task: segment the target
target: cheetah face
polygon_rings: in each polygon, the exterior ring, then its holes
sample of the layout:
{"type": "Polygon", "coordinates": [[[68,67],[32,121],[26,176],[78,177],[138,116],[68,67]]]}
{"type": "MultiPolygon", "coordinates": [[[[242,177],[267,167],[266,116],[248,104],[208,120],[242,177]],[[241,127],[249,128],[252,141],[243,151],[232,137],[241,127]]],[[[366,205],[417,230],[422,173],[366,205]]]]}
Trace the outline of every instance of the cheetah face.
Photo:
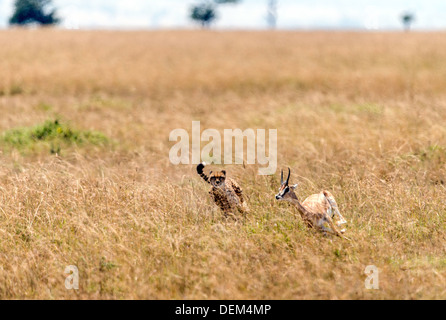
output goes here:
{"type": "Polygon", "coordinates": [[[226,175],[226,171],[219,171],[221,172],[212,173],[211,171],[210,180],[211,185],[217,188],[220,188],[225,185],[226,175]]]}

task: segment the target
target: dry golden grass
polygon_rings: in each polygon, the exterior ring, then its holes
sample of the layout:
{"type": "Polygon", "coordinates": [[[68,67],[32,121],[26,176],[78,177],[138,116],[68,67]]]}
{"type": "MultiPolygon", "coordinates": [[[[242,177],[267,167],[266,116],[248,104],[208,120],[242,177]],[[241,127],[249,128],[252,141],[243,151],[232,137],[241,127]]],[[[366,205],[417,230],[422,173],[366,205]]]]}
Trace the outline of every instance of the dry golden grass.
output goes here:
{"type": "Polygon", "coordinates": [[[348,33],[242,32],[75,32],[56,30],[0,31],[0,115],[0,131],[33,126],[57,117],[79,129],[101,131],[114,142],[109,146],[66,146],[57,157],[44,150],[29,152],[4,148],[0,156],[0,298],[55,299],[397,299],[446,298],[446,212],[445,208],[446,112],[446,36],[440,33],[348,33]],[[298,193],[302,198],[324,188],[332,191],[349,223],[347,234],[353,242],[325,237],[306,228],[292,206],[274,201],[280,176],[258,177],[256,167],[227,166],[228,174],[238,180],[250,201],[251,213],[245,223],[226,222],[208,198],[207,187],[191,166],[171,166],[168,160],[170,131],[177,128],[190,129],[192,120],[200,120],[204,129],[262,128],[279,130],[279,166],[293,168],[292,182],[301,182],[298,193]],[[80,291],[65,290],[65,266],[77,265],[80,272],[80,291]],[[380,290],[365,290],[365,266],[376,265],[380,271],[380,290]]]}

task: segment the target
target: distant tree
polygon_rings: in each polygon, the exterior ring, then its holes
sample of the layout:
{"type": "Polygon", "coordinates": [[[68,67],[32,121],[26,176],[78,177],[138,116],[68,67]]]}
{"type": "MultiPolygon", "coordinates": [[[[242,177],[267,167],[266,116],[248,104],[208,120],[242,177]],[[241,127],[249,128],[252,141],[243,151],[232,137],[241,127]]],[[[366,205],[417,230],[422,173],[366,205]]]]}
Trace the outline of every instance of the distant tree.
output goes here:
{"type": "Polygon", "coordinates": [[[203,0],[196,4],[191,7],[190,16],[191,19],[201,24],[202,28],[207,28],[214,22],[217,17],[217,5],[231,3],[237,3],[242,0],[203,0]]]}
{"type": "Polygon", "coordinates": [[[402,13],[401,19],[404,26],[405,31],[410,31],[412,23],[414,22],[415,18],[414,14],[410,13],[411,12],[407,12],[403,14],[402,13]]]}
{"type": "Polygon", "coordinates": [[[267,20],[268,24],[271,29],[275,29],[277,25],[277,0],[268,0],[268,5],[267,20]]]}
{"type": "Polygon", "coordinates": [[[238,3],[242,0],[214,0],[215,3],[220,4],[238,3]]]}
{"type": "Polygon", "coordinates": [[[34,23],[42,25],[49,25],[58,24],[60,21],[56,14],[56,9],[52,5],[52,0],[15,0],[14,7],[14,14],[10,17],[9,22],[12,25],[25,25],[34,23]]]}
{"type": "Polygon", "coordinates": [[[203,28],[208,28],[212,22],[216,19],[216,8],[215,4],[209,1],[203,1],[203,2],[193,5],[191,9],[191,16],[190,14],[191,19],[199,23],[200,23],[203,28]]]}

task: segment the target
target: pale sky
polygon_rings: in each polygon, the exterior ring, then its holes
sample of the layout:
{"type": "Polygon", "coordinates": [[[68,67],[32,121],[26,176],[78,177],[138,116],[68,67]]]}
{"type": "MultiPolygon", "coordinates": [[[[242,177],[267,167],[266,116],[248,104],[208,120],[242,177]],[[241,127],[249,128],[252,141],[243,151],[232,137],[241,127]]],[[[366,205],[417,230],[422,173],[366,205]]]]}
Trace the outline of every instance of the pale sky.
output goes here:
{"type": "MultiPolygon", "coordinates": [[[[417,30],[446,29],[446,0],[318,0],[278,0],[279,4],[278,13],[278,28],[283,29],[373,29],[390,30],[402,28],[400,17],[403,12],[409,11],[415,13],[416,20],[412,28],[417,30]]],[[[87,29],[96,28],[133,29],[186,28],[195,27],[188,17],[189,7],[200,0],[53,0],[54,5],[59,9],[59,15],[63,20],[62,27],[87,29]]],[[[220,6],[219,19],[213,27],[219,29],[262,29],[266,27],[267,0],[242,0],[240,4],[220,6]]],[[[8,18],[11,14],[14,0],[0,0],[0,27],[6,27],[8,18]]]]}

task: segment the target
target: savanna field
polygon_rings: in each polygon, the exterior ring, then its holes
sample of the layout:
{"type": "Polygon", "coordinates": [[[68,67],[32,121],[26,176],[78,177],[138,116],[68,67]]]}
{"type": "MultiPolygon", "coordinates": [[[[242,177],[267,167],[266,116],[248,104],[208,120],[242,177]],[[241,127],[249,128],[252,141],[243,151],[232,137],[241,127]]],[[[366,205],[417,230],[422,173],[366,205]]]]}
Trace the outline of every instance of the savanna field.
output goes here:
{"type": "Polygon", "coordinates": [[[0,299],[446,299],[446,90],[446,33],[248,32],[184,31],[128,32],[45,30],[8,30],[0,33],[0,299]],[[178,127],[191,131],[192,121],[201,121],[201,129],[278,129],[278,172],[272,176],[258,176],[258,166],[210,166],[206,170],[224,168],[243,187],[251,210],[247,218],[237,223],[225,219],[208,196],[209,187],[197,174],[194,165],[172,166],[169,161],[169,133],[178,127]],[[274,200],[280,184],[280,168],[292,167],[291,183],[300,183],[297,193],[302,199],[325,188],[333,193],[345,218],[349,221],[346,234],[352,242],[320,234],[308,229],[292,205],[274,200]],[[365,267],[373,264],[380,270],[379,290],[365,290],[365,267]],[[64,269],[71,264],[79,268],[79,291],[66,290],[64,269]]]}

